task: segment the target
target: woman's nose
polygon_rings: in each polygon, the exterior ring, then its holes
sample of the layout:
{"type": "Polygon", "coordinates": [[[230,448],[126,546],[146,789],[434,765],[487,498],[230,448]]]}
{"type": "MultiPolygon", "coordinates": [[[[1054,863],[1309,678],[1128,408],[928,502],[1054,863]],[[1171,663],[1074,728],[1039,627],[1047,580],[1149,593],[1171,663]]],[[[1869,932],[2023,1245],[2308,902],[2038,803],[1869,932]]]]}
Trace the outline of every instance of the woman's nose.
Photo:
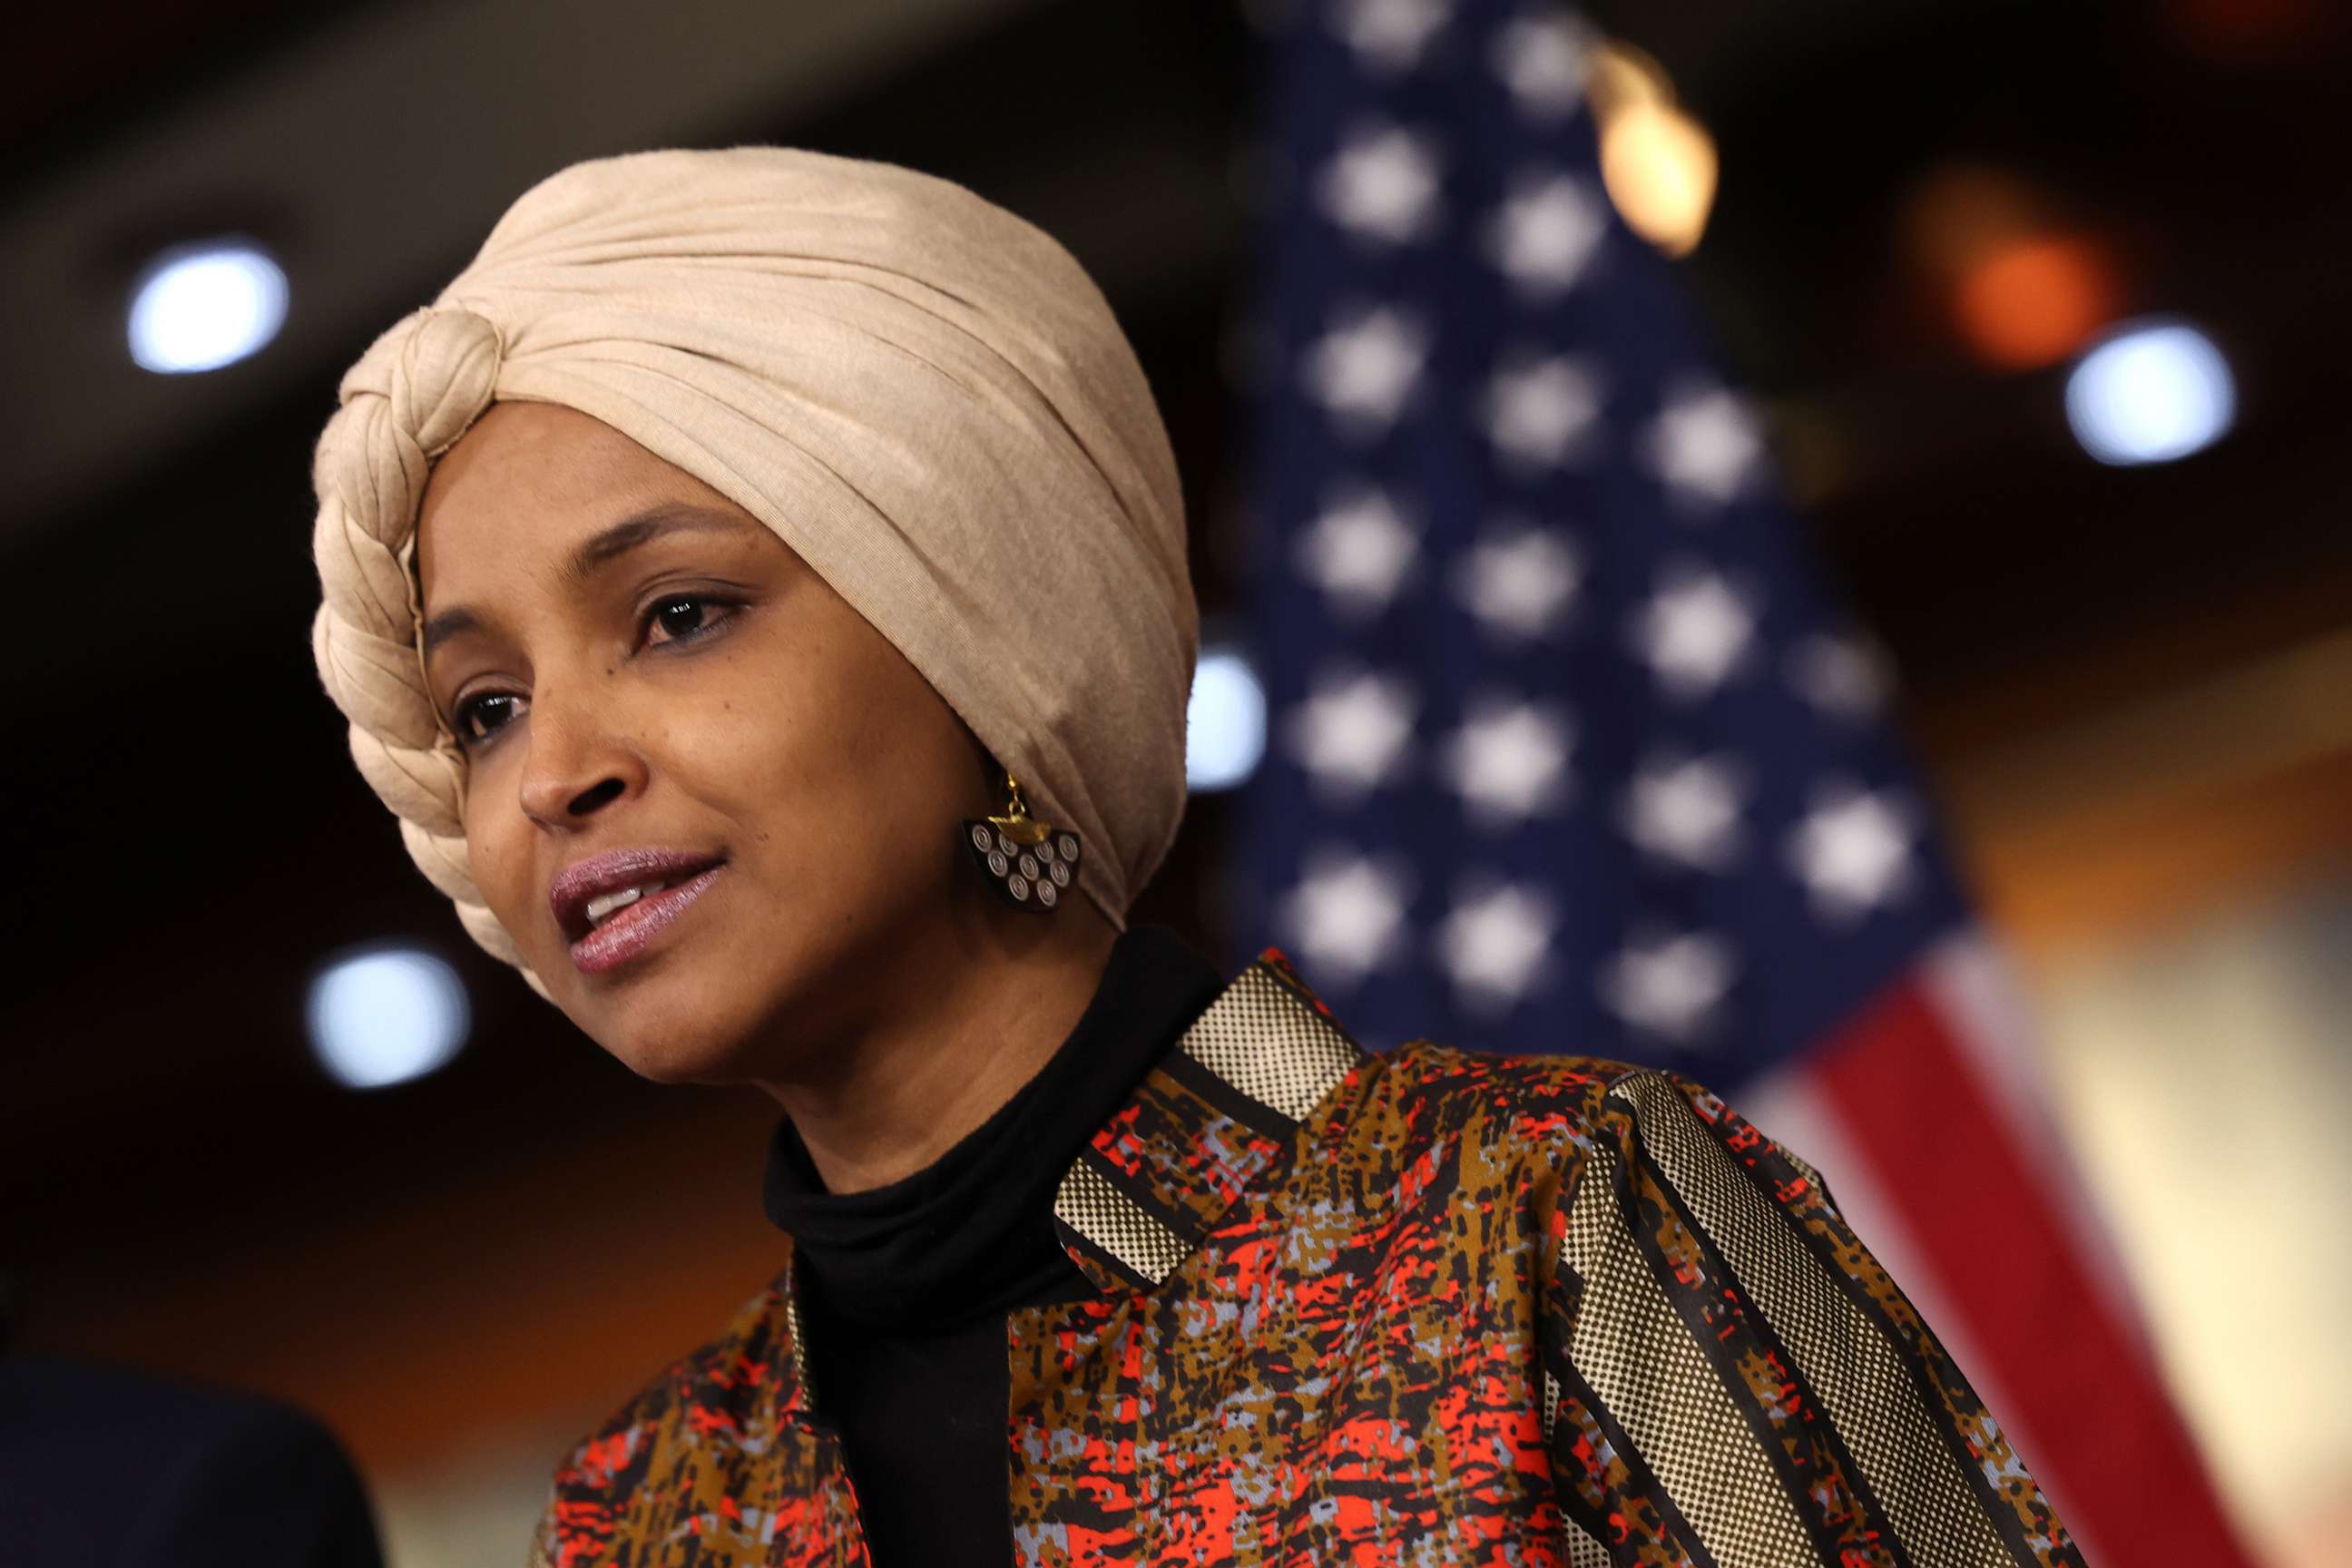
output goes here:
{"type": "Polygon", "coordinates": [[[574,828],[642,787],[645,771],[642,759],[592,712],[559,699],[551,702],[543,692],[534,693],[527,742],[529,748],[520,784],[520,805],[526,816],[542,827],[556,830],[574,828]]]}

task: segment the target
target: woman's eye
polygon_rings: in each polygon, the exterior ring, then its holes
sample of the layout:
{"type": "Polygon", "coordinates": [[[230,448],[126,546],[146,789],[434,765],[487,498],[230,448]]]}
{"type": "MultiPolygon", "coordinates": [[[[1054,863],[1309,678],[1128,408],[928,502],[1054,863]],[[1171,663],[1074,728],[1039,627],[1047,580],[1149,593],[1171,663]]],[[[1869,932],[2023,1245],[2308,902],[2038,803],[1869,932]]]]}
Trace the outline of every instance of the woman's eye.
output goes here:
{"type": "MultiPolygon", "coordinates": [[[[647,647],[688,643],[721,629],[742,606],[704,593],[672,593],[656,599],[646,609],[641,639],[647,647]]],[[[486,744],[529,710],[529,697],[514,692],[490,691],[466,698],[455,705],[450,713],[451,731],[461,745],[468,749],[486,744]]]]}
{"type": "Polygon", "coordinates": [[[453,727],[459,742],[470,746],[487,741],[520,715],[524,700],[515,693],[493,692],[472,697],[460,703],[453,714],[453,727]]]}
{"type": "Polygon", "coordinates": [[[725,620],[729,606],[702,595],[678,594],[666,596],[654,604],[647,617],[646,637],[650,644],[686,642],[714,629],[725,620]]]}

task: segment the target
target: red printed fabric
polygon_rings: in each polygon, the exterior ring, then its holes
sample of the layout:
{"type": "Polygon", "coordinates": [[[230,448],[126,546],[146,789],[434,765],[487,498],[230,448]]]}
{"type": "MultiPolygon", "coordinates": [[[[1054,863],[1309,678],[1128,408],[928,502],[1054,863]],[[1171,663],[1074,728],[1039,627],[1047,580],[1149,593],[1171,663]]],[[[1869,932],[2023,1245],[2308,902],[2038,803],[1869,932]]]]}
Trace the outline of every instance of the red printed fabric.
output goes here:
{"type": "MultiPolygon", "coordinates": [[[[1422,1565],[1786,1565],[2081,1564],[2081,1555],[1960,1370],[1843,1218],[1818,1175],[1701,1086],[1679,1075],[1576,1056],[1496,1058],[1416,1040],[1381,1056],[1364,1052],[1273,948],[1235,978],[1070,1167],[1055,1206],[1061,1238],[1098,1294],[1009,1315],[1006,1483],[1021,1564],[1422,1565]]],[[[534,1542],[534,1563],[562,1568],[868,1563],[853,1479],[823,1417],[824,1366],[798,1357],[790,1260],[719,1338],[659,1378],[563,1464],[534,1542]]]]}

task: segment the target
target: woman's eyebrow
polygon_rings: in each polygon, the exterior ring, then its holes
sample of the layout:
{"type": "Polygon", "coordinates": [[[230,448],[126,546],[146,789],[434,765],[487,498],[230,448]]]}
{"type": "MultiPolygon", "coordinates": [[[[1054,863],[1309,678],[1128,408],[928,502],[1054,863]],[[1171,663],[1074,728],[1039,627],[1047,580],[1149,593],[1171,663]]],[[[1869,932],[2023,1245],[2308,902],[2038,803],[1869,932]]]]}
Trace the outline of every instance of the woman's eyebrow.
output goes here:
{"type": "Polygon", "coordinates": [[[583,585],[599,568],[655,539],[672,532],[693,531],[740,533],[755,526],[726,511],[686,502],[670,501],[655,504],[603,529],[574,548],[562,571],[563,580],[575,586],[583,585]]]}
{"type": "MultiPolygon", "coordinates": [[[[746,532],[757,526],[723,510],[674,500],[649,506],[599,531],[573,549],[562,569],[564,581],[575,586],[583,585],[595,572],[615,559],[665,534],[680,531],[746,532]]],[[[455,636],[484,630],[483,618],[467,606],[457,606],[430,616],[421,628],[421,655],[428,661],[437,647],[455,636]]]]}

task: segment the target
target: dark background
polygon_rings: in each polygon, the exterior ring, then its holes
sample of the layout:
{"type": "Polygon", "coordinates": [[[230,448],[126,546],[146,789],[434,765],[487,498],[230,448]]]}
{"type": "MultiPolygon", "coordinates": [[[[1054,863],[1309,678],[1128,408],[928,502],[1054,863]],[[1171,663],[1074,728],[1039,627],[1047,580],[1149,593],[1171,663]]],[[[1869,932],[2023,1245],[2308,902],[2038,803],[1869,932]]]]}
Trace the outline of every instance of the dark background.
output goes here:
{"type": "MultiPolygon", "coordinates": [[[[342,369],[381,327],[430,297],[530,177],[622,145],[773,140],[908,163],[963,182],[1060,235],[1104,283],[1153,381],[1184,473],[1203,616],[1235,612],[1249,454],[1241,385],[1253,199],[1265,184],[1254,127],[1257,29],[1241,9],[1175,0],[930,5],[836,76],[718,101],[667,73],[628,94],[625,131],[561,133],[529,93],[495,112],[424,81],[263,131],[261,163],[173,165],[226,118],[289,98],[289,81],[365,81],[367,40],[446,6],[156,1],[54,12],[44,48],[12,50],[0,106],[0,237],[19,303],[56,330],[1,353],[8,402],[46,447],[16,446],[0,549],[11,608],[0,850],[16,879],[0,1095],[0,1261],[23,1282],[26,1340],[260,1384],[327,1410],[379,1473],[394,1474],[481,1427],[570,1419],[703,1331],[764,1272],[754,1191],[761,1105],[637,1083],[467,941],[355,772],[310,665],[310,451],[342,369]],[[477,1007],[473,1045],[437,1075],[374,1094],[337,1089],[311,1064],[300,1026],[304,981],[323,954],[387,934],[425,938],[463,972],[477,1007]],[[212,375],[122,381],[121,288],[152,246],[226,226],[258,233],[289,261],[295,317],[257,359],[212,375]],[[358,168],[340,149],[410,134],[417,117],[457,118],[466,150],[378,215],[413,260],[395,266],[312,225],[310,204],[358,168]],[[455,1315],[494,1297],[519,1321],[557,1300],[571,1325],[526,1368],[497,1349],[452,1347],[455,1315]],[[641,1268],[588,1260],[615,1237],[642,1242],[641,1268]]],[[[2196,771],[2209,741],[2162,704],[2352,633],[2346,373],[2352,357],[2352,206],[2341,173],[2347,29],[2319,4],[1611,3],[1595,20],[1655,54],[1722,152],[1720,194],[1703,245],[1681,264],[1737,376],[1769,413],[1806,528],[1899,672],[1908,723],[1988,902],[2026,941],[2126,920],[2147,902],[2347,862],[2352,735],[2294,729],[2288,773],[2229,780],[2190,805],[2158,799],[2129,846],[2101,839],[2115,768],[2196,771]],[[2064,366],[2000,372],[1971,359],[1905,228],[1923,183],[1960,162],[1999,168],[2031,190],[2051,225],[2107,247],[2130,309],[2186,312],[2224,346],[2240,380],[2236,433],[2185,464],[2103,468],[2073,445],[2058,401],[2064,366]],[[2122,713],[2163,742],[2126,759],[2095,744],[2122,713]],[[2185,809],[2203,839],[2148,831],[2185,809]]],[[[1229,803],[1197,795],[1178,848],[1135,914],[1181,926],[1223,962],[1243,956],[1215,895],[1229,803]]],[[[714,6],[697,26],[824,30],[794,9],[714,6]]],[[[2288,720],[2221,703],[2224,746],[2288,720]]],[[[512,32],[562,48],[562,6],[512,32]]]]}

